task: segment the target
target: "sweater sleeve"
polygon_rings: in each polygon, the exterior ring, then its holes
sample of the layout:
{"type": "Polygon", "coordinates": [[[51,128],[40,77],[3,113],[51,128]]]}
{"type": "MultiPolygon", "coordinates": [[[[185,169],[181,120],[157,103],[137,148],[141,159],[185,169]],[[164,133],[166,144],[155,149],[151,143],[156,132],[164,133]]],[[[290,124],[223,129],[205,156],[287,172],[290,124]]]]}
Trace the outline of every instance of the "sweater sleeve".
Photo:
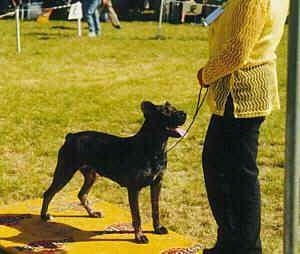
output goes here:
{"type": "Polygon", "coordinates": [[[205,84],[210,84],[242,67],[249,56],[263,29],[265,22],[266,9],[268,0],[240,0],[233,12],[232,17],[232,24],[231,35],[229,39],[222,43],[223,47],[219,54],[209,59],[205,66],[203,68],[203,80],[205,84]]]}

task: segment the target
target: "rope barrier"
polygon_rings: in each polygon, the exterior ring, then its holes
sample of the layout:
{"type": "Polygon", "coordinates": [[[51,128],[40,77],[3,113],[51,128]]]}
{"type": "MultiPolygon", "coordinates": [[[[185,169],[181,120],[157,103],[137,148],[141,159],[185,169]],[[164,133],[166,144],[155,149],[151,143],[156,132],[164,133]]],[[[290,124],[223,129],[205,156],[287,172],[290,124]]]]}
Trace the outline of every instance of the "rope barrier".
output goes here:
{"type": "MultiPolygon", "coordinates": [[[[214,4],[199,3],[195,2],[195,4],[202,5],[204,7],[220,7],[220,5],[214,4]]],[[[175,3],[181,3],[190,2],[188,1],[172,0],[165,0],[164,3],[165,4],[172,3],[170,2],[175,3]]]]}
{"type": "Polygon", "coordinates": [[[15,11],[13,11],[0,15],[0,19],[3,18],[11,16],[14,16],[15,15],[15,11]]]}
{"type": "Polygon", "coordinates": [[[49,9],[50,11],[50,9],[53,10],[62,9],[66,8],[71,7],[72,4],[68,4],[64,5],[51,7],[47,7],[42,9],[45,10],[49,9]]]}
{"type": "MultiPolygon", "coordinates": [[[[51,7],[42,8],[42,10],[54,10],[67,8],[71,7],[72,4],[68,4],[64,5],[51,7]]],[[[15,15],[15,11],[12,11],[5,13],[1,15],[0,14],[0,19],[3,18],[11,16],[14,16],[15,15]]],[[[31,9],[29,8],[21,8],[23,7],[19,8],[23,10],[21,11],[27,11],[31,9]]]]}
{"type": "MultiPolygon", "coordinates": [[[[70,12],[68,18],[70,20],[77,19],[78,27],[78,37],[82,36],[81,20],[82,18],[82,10],[81,3],[78,1],[79,2],[66,4],[64,5],[51,7],[42,9],[42,13],[38,16],[37,21],[47,21],[52,11],[54,10],[66,8],[70,8],[70,12]]],[[[19,5],[17,5],[14,11],[5,10],[10,11],[1,15],[0,14],[0,19],[3,18],[10,16],[15,16],[16,22],[16,41],[17,53],[21,53],[21,39],[20,18],[20,11],[30,11],[30,8],[23,8],[19,5]]]]}

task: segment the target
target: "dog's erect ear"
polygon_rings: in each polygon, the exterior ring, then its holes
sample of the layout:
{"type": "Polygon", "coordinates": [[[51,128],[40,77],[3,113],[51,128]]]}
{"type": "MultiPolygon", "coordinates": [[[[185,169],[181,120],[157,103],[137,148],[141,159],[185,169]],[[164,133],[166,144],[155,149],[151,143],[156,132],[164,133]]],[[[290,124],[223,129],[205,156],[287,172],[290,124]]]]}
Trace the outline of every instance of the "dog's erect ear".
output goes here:
{"type": "Polygon", "coordinates": [[[155,107],[156,106],[152,103],[148,101],[143,101],[141,104],[141,109],[144,114],[145,115],[149,114],[155,107]]]}
{"type": "Polygon", "coordinates": [[[166,100],[165,105],[166,107],[170,107],[172,105],[167,101],[166,100]]]}

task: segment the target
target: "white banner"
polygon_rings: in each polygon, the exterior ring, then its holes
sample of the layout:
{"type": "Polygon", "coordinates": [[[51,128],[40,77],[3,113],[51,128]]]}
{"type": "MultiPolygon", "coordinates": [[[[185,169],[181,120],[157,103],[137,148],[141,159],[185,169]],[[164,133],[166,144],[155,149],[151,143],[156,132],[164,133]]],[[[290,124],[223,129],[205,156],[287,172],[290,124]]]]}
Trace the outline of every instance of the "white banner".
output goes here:
{"type": "Polygon", "coordinates": [[[83,15],[82,10],[82,5],[80,1],[77,2],[73,4],[71,4],[70,11],[69,10],[68,20],[81,19],[82,19],[83,15]]]}

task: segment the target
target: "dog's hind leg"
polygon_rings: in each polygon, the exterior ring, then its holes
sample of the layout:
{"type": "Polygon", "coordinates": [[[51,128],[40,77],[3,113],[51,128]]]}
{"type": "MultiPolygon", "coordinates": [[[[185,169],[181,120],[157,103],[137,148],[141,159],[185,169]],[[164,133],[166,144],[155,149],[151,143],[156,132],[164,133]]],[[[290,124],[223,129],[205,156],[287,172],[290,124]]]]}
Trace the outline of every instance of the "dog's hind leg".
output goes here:
{"type": "Polygon", "coordinates": [[[96,171],[88,167],[85,167],[81,169],[80,170],[84,177],[84,183],[80,190],[78,194],[78,197],[84,207],[88,213],[90,217],[102,217],[102,214],[99,212],[94,212],[90,204],[90,203],[87,198],[89,192],[96,179],[96,171]]]}
{"type": "Polygon", "coordinates": [[[46,192],[44,193],[43,197],[43,202],[41,212],[41,219],[46,221],[51,219],[51,218],[50,214],[47,214],[48,207],[51,201],[55,194],[61,190],[70,180],[73,176],[77,169],[74,167],[64,167],[65,163],[61,162],[63,161],[58,161],[54,175],[54,177],[52,183],[46,192]]]}

